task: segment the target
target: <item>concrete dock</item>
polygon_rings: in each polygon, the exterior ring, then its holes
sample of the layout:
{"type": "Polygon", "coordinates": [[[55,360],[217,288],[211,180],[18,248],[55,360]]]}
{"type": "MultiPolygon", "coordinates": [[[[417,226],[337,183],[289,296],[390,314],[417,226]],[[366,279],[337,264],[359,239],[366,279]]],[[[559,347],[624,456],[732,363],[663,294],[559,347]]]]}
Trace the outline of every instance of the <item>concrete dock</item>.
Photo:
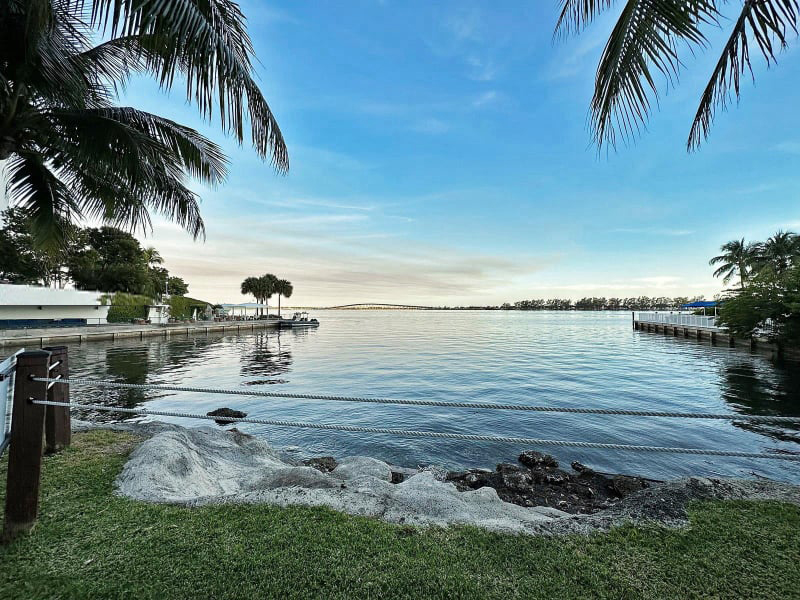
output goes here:
{"type": "MultiPolygon", "coordinates": [[[[737,340],[725,330],[715,327],[708,327],[696,325],[685,325],[661,322],[654,322],[647,320],[640,320],[633,316],[633,330],[660,333],[668,336],[690,338],[701,340],[707,340],[712,344],[716,344],[720,343],[732,347],[737,346],[737,340]]],[[[739,345],[755,348],[756,344],[756,340],[747,340],[738,342],[739,345]]]]}
{"type": "Polygon", "coordinates": [[[800,350],[781,347],[769,339],[756,337],[750,338],[736,338],[724,328],[718,327],[716,317],[667,313],[640,312],[632,314],[632,321],[633,329],[637,331],[654,333],[672,337],[679,337],[708,342],[711,345],[721,345],[755,351],[768,357],[774,361],[790,360],[794,362],[800,360],[800,350]]]}
{"type": "Polygon", "coordinates": [[[260,320],[181,323],[162,325],[154,325],[112,324],[92,326],[64,327],[60,328],[14,329],[0,330],[0,346],[34,346],[56,345],[67,343],[123,339],[143,339],[147,337],[160,337],[167,338],[181,335],[185,336],[214,333],[242,333],[279,327],[279,319],[265,319],[260,320]]]}

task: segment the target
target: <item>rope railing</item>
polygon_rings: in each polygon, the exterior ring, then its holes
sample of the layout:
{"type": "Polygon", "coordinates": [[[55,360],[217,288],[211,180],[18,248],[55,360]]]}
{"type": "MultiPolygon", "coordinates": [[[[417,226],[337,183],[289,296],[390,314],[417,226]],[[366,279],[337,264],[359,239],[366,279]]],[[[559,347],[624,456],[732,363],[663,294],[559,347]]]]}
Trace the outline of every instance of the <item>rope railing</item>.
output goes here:
{"type": "Polygon", "coordinates": [[[74,409],[104,411],[147,416],[161,416],[210,420],[221,422],[240,422],[290,428],[302,428],[383,434],[405,437],[419,437],[473,441],[495,442],[537,446],[554,446],[584,448],[594,448],[625,451],[684,454],[782,460],[800,462],[800,455],[758,453],[695,448],[667,447],[619,444],[502,436],[408,430],[335,424],[313,423],[242,417],[226,417],[184,412],[125,408],[94,404],[63,403],[43,400],[31,399],[31,404],[74,409]]]}
{"type": "Polygon", "coordinates": [[[614,415],[645,417],[687,418],[702,419],[749,421],[749,422],[800,423],[800,416],[747,415],[728,413],[708,413],[657,411],[550,406],[537,406],[510,404],[424,400],[379,398],[271,392],[225,388],[207,388],[158,384],[135,384],[114,382],[82,378],[61,379],[45,377],[33,377],[31,381],[62,384],[89,385],[107,388],[174,391],[261,397],[381,404],[390,404],[414,406],[428,406],[450,408],[483,409],[581,414],[614,415]]]}

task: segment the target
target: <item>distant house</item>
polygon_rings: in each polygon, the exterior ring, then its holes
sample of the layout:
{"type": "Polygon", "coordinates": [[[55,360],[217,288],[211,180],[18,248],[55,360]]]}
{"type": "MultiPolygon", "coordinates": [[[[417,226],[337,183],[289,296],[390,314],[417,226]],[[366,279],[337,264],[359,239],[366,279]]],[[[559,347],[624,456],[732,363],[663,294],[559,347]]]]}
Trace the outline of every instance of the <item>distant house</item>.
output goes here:
{"type": "Polygon", "coordinates": [[[56,289],[37,286],[8,284],[2,283],[0,287],[0,328],[13,328],[59,326],[94,324],[105,324],[110,306],[101,304],[102,293],[67,289],[56,289]]]}

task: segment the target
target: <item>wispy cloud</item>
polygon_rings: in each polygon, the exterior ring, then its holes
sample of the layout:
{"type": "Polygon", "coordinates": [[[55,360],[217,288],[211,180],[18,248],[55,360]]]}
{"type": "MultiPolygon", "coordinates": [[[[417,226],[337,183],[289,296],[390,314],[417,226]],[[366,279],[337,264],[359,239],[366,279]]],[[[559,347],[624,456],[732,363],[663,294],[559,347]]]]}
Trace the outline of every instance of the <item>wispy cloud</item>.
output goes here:
{"type": "Polygon", "coordinates": [[[495,63],[492,59],[485,58],[481,58],[475,55],[471,55],[466,58],[466,64],[470,67],[469,78],[478,81],[487,82],[495,79],[497,72],[497,67],[495,63]]]}
{"type": "Polygon", "coordinates": [[[480,94],[480,95],[473,100],[472,106],[476,108],[481,108],[491,104],[497,101],[499,97],[498,92],[494,90],[490,90],[480,94]]]}

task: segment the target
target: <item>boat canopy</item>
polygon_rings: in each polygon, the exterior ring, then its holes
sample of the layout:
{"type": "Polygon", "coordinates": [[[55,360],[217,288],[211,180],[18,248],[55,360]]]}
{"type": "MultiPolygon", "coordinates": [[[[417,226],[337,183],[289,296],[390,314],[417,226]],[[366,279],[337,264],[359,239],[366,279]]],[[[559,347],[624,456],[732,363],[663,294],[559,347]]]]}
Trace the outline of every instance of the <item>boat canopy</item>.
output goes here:
{"type": "Polygon", "coordinates": [[[717,301],[697,301],[681,305],[681,308],[708,308],[720,306],[717,301]]]}

